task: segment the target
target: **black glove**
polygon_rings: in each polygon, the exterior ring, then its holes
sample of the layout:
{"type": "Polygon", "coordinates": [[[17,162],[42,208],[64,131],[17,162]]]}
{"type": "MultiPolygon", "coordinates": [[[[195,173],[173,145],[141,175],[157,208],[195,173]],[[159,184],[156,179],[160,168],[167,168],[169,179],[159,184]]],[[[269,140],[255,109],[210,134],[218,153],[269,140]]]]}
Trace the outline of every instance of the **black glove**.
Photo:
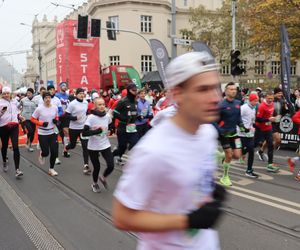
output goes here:
{"type": "MultiPolygon", "coordinates": [[[[101,127],[100,126],[97,130],[96,128],[97,134],[103,133],[101,132],[103,131],[101,127]]],[[[96,133],[96,132],[95,131],[95,133],[96,133]]]]}
{"type": "Polygon", "coordinates": [[[198,209],[188,214],[188,228],[205,229],[212,228],[216,223],[220,216],[222,212],[221,207],[221,203],[217,201],[215,201],[207,203],[198,209]]]}
{"type": "Polygon", "coordinates": [[[214,200],[221,203],[225,201],[226,199],[227,193],[224,187],[219,184],[215,184],[215,190],[214,190],[212,195],[213,195],[214,200]]]}
{"type": "Polygon", "coordinates": [[[50,122],[43,122],[42,126],[45,127],[47,127],[49,123],[50,122]]]}
{"type": "Polygon", "coordinates": [[[58,121],[59,120],[54,119],[52,120],[53,124],[57,125],[58,121]]]}

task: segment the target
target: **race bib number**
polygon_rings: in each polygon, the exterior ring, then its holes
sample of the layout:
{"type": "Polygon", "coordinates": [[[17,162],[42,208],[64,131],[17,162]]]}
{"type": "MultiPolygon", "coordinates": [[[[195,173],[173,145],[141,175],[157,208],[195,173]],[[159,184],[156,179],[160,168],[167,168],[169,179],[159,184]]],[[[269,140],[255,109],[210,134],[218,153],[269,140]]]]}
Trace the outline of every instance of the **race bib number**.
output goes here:
{"type": "Polygon", "coordinates": [[[242,148],[242,144],[240,138],[236,138],[235,141],[235,145],[237,149],[238,149],[242,148]]]}
{"type": "Polygon", "coordinates": [[[137,132],[136,127],[136,125],[134,124],[128,124],[126,127],[126,132],[129,133],[133,133],[137,132]]]}
{"type": "Polygon", "coordinates": [[[59,131],[56,125],[54,128],[54,132],[55,134],[59,134],[59,131]]]}

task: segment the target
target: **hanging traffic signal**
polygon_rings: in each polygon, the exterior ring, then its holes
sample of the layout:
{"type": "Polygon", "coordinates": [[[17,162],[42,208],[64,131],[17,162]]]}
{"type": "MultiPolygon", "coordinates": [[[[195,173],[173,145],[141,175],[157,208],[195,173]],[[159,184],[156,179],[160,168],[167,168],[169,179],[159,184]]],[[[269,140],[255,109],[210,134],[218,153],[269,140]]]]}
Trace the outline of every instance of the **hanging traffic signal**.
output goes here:
{"type": "Polygon", "coordinates": [[[77,38],[80,39],[87,39],[88,29],[88,17],[87,15],[85,16],[78,15],[78,19],[77,32],[77,38]]]}
{"type": "Polygon", "coordinates": [[[106,21],[107,34],[108,40],[116,40],[116,36],[115,23],[110,21],[106,21]]]}
{"type": "Polygon", "coordinates": [[[101,20],[99,19],[91,19],[91,37],[100,37],[101,31],[100,33],[101,27],[101,20]]]}
{"type": "Polygon", "coordinates": [[[246,72],[244,68],[241,68],[240,64],[241,62],[242,61],[238,58],[240,55],[241,54],[239,50],[232,50],[231,53],[231,75],[236,76],[236,75],[240,75],[245,72],[246,72]]]}

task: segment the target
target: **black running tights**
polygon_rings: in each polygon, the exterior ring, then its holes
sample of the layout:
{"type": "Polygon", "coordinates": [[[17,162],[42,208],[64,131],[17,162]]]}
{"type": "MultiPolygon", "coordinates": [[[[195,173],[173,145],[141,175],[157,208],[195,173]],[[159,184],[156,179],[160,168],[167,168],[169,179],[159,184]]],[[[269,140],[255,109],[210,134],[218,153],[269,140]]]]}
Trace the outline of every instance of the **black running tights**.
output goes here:
{"type": "Polygon", "coordinates": [[[50,168],[53,169],[55,164],[55,161],[58,156],[58,147],[57,136],[54,132],[54,134],[46,135],[38,135],[38,138],[41,150],[42,150],[42,157],[47,157],[49,154],[49,149],[50,151],[50,168]]]}
{"type": "Polygon", "coordinates": [[[100,170],[100,168],[99,153],[101,153],[106,162],[107,167],[106,168],[103,175],[105,177],[109,176],[112,172],[114,168],[114,164],[113,157],[111,150],[111,147],[108,148],[103,150],[96,151],[94,150],[88,150],[91,161],[93,165],[93,180],[95,184],[96,182],[97,184],[100,170]]]}
{"type": "Polygon", "coordinates": [[[0,134],[2,145],[1,151],[2,155],[3,162],[6,162],[8,145],[9,139],[10,137],[11,141],[13,150],[13,155],[15,167],[15,169],[19,169],[20,159],[20,154],[18,144],[19,129],[19,125],[17,124],[13,125],[8,125],[1,127],[0,128],[0,134]]]}
{"type": "Polygon", "coordinates": [[[89,154],[87,149],[88,139],[83,139],[81,138],[81,134],[83,130],[84,129],[69,129],[69,137],[70,141],[68,145],[66,147],[67,150],[73,149],[76,147],[76,143],[79,136],[81,142],[83,155],[84,163],[84,164],[88,164],[88,160],[89,154]]]}

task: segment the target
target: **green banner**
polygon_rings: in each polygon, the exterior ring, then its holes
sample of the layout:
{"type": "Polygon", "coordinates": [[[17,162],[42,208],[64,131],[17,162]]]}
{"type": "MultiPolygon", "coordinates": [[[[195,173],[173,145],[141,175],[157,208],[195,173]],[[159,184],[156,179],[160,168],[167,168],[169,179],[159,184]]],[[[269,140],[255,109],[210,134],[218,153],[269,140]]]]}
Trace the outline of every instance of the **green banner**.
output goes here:
{"type": "Polygon", "coordinates": [[[137,71],[133,68],[126,68],[126,70],[129,76],[133,83],[135,83],[138,89],[139,88],[140,90],[141,86],[141,82],[140,77],[137,71]]]}

